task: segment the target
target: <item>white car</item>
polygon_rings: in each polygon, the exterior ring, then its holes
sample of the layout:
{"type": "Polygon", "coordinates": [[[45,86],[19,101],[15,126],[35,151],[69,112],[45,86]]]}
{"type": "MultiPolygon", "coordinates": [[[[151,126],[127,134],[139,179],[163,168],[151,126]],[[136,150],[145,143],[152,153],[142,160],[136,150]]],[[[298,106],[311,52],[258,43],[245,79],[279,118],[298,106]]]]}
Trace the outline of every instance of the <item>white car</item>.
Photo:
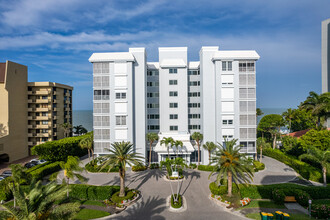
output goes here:
{"type": "Polygon", "coordinates": [[[39,165],[39,164],[43,164],[43,163],[47,162],[47,161],[43,159],[39,160],[37,159],[33,159],[29,162],[32,163],[30,162],[34,162],[39,165]]]}

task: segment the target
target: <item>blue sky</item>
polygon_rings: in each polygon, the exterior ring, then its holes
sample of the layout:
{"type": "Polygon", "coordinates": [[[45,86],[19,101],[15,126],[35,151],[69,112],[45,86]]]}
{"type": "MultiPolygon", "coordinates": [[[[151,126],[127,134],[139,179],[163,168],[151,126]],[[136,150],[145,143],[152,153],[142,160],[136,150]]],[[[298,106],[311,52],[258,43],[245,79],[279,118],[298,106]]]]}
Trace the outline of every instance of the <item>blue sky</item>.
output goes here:
{"type": "Polygon", "coordinates": [[[269,108],[280,108],[295,107],[308,96],[309,91],[321,92],[321,21],[330,18],[330,0],[278,0],[274,1],[256,0],[202,0],[151,0],[147,1],[75,0],[0,0],[0,61],[10,60],[29,66],[29,81],[52,81],[74,86],[74,109],[92,109],[92,66],[87,60],[93,52],[128,51],[128,47],[146,47],[149,61],[156,61],[158,57],[158,46],[188,46],[189,61],[198,60],[198,53],[201,46],[217,46],[221,49],[227,50],[252,49],[257,51],[261,57],[257,64],[257,99],[258,107],[269,108]]]}

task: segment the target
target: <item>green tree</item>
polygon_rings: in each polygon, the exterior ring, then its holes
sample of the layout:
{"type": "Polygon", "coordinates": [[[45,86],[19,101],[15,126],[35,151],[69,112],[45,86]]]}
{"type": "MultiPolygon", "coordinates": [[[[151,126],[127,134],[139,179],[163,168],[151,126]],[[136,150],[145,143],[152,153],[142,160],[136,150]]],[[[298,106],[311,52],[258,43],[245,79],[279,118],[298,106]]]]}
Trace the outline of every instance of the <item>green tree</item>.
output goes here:
{"type": "Polygon", "coordinates": [[[288,127],[290,132],[291,132],[291,126],[292,120],[294,116],[294,110],[290,108],[288,109],[284,112],[282,114],[283,119],[284,117],[285,123],[286,123],[288,127]]]}
{"type": "Polygon", "coordinates": [[[300,142],[299,144],[298,138],[290,136],[284,136],[282,139],[282,148],[281,150],[288,154],[298,157],[300,155],[304,153],[303,147],[302,149],[300,142]]]}
{"type": "Polygon", "coordinates": [[[92,154],[92,159],[94,162],[94,155],[93,146],[94,148],[93,141],[93,133],[89,133],[87,137],[82,139],[79,143],[79,145],[82,149],[86,149],[88,150],[88,154],[89,160],[90,162],[90,158],[92,154]]]}
{"type": "Polygon", "coordinates": [[[311,159],[319,163],[322,167],[322,172],[323,176],[324,186],[327,186],[327,170],[329,169],[330,163],[330,151],[328,150],[323,151],[318,149],[319,148],[311,147],[310,147],[307,152],[307,153],[300,156],[300,160],[303,159],[311,159]]]}
{"type": "Polygon", "coordinates": [[[322,130],[318,131],[313,129],[309,131],[304,135],[300,137],[298,142],[300,143],[302,148],[306,151],[311,146],[313,146],[323,151],[328,150],[330,150],[330,130],[322,130]]]}
{"type": "MultiPolygon", "coordinates": [[[[275,148],[276,144],[276,140],[278,133],[279,135],[280,127],[284,125],[284,121],[281,115],[275,114],[271,114],[263,117],[260,121],[258,125],[258,131],[262,132],[262,134],[268,132],[266,133],[270,133],[273,141],[273,149],[275,148]]],[[[262,136],[263,138],[263,135],[262,136]]]]}
{"type": "Polygon", "coordinates": [[[176,151],[176,156],[178,156],[178,151],[179,147],[183,147],[183,142],[179,140],[175,140],[177,141],[174,141],[172,146],[175,146],[177,150],[176,151]]]}
{"type": "Polygon", "coordinates": [[[194,132],[191,137],[192,137],[193,141],[194,139],[198,147],[198,167],[200,164],[200,145],[203,139],[203,134],[202,134],[199,132],[194,132]]]}
{"type": "Polygon", "coordinates": [[[169,148],[170,146],[168,145],[173,145],[174,140],[173,139],[172,137],[163,137],[163,138],[160,143],[162,145],[164,144],[167,149],[168,155],[168,160],[169,158],[169,148]]]}
{"type": "Polygon", "coordinates": [[[213,151],[217,148],[216,144],[215,144],[212,142],[205,142],[207,143],[203,144],[203,148],[208,151],[209,157],[209,165],[211,162],[211,155],[213,151]]]}
{"type": "Polygon", "coordinates": [[[64,123],[60,125],[62,127],[64,134],[64,138],[69,137],[72,127],[72,125],[68,123],[64,123]]]}
{"type": "Polygon", "coordinates": [[[315,121],[317,120],[315,116],[313,116],[311,111],[310,110],[302,109],[294,109],[293,112],[293,116],[291,120],[291,132],[299,131],[313,128],[317,128],[315,121]]]}
{"type": "Polygon", "coordinates": [[[152,133],[147,133],[146,138],[150,145],[149,146],[149,167],[150,167],[152,160],[151,162],[152,152],[153,148],[152,147],[153,142],[158,141],[159,138],[157,133],[154,133],[150,132],[152,133]]]}
{"type": "Polygon", "coordinates": [[[304,109],[311,110],[312,114],[316,116],[317,118],[317,124],[318,128],[321,128],[322,127],[321,122],[321,118],[325,118],[323,119],[327,120],[327,118],[330,114],[330,92],[324,93],[320,95],[312,91],[309,94],[309,95],[306,100],[302,103],[301,102],[300,108],[304,109]]]}
{"type": "Polygon", "coordinates": [[[117,167],[119,168],[120,186],[120,191],[119,196],[124,198],[125,194],[125,183],[126,169],[126,165],[132,166],[135,165],[139,165],[143,162],[144,158],[134,151],[133,145],[129,142],[123,142],[118,142],[112,143],[110,148],[106,149],[111,153],[102,157],[106,160],[101,164],[100,169],[101,170],[109,166],[108,171],[109,173],[112,168],[117,167]]]}
{"type": "MultiPolygon", "coordinates": [[[[17,188],[19,188],[21,183],[24,182],[29,182],[31,178],[31,176],[26,173],[26,168],[19,164],[11,164],[9,167],[11,168],[12,174],[12,178],[13,182],[12,186],[14,190],[17,188]]],[[[14,196],[14,207],[16,207],[16,200],[14,196]]]]}
{"type": "Polygon", "coordinates": [[[225,141],[225,145],[218,144],[217,150],[212,158],[212,164],[216,164],[215,165],[214,169],[209,176],[209,179],[213,173],[217,172],[216,182],[219,186],[221,179],[227,180],[228,192],[228,196],[231,197],[232,195],[232,185],[233,181],[238,182],[239,180],[245,182],[243,183],[247,183],[252,180],[254,171],[252,159],[248,158],[246,154],[243,154],[239,152],[241,148],[240,146],[235,146],[238,139],[234,139],[229,141],[225,141]]]}
{"type": "Polygon", "coordinates": [[[80,181],[82,182],[86,182],[87,179],[77,172],[81,172],[85,169],[81,167],[80,168],[80,163],[81,163],[79,158],[75,156],[68,156],[67,160],[66,162],[62,161],[60,164],[61,167],[64,171],[64,178],[66,179],[67,191],[67,197],[69,197],[69,183],[70,179],[72,179],[76,178],[80,181]]]}
{"type": "Polygon", "coordinates": [[[11,219],[18,220],[32,220],[55,219],[72,219],[79,210],[80,205],[78,202],[74,203],[69,203],[64,201],[66,194],[64,187],[53,182],[46,185],[42,185],[41,181],[37,182],[33,181],[30,185],[27,195],[21,188],[13,188],[13,195],[17,202],[18,206],[17,208],[13,207],[8,204],[2,204],[1,207],[12,216],[11,219]]]}
{"type": "Polygon", "coordinates": [[[257,145],[258,149],[260,152],[260,158],[259,160],[261,164],[262,162],[262,155],[263,155],[262,153],[264,148],[271,147],[269,143],[267,143],[265,139],[261,137],[257,139],[257,145]]]}
{"type": "Polygon", "coordinates": [[[74,133],[80,135],[84,134],[88,132],[86,128],[85,128],[81,125],[76,125],[78,126],[74,126],[73,129],[75,130],[74,133]]]}
{"type": "Polygon", "coordinates": [[[256,108],[256,115],[257,117],[263,115],[264,114],[260,108],[256,108]]]}

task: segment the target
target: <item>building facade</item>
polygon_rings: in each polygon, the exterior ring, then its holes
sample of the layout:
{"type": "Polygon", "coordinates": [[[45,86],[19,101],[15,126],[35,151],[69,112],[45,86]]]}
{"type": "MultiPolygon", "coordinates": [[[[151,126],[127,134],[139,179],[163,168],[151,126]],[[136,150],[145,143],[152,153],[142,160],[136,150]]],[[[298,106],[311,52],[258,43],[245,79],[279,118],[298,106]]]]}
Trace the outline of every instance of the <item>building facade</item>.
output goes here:
{"type": "MultiPolygon", "coordinates": [[[[147,62],[145,48],[130,48],[129,52],[115,53],[94,53],[89,60],[93,65],[93,72],[94,108],[93,112],[94,130],[94,148],[96,154],[107,154],[110,143],[121,141],[129,141],[133,143],[137,152],[148,158],[149,146],[145,137],[147,133],[152,132],[158,133],[159,140],[153,147],[152,161],[156,162],[165,159],[168,153],[167,147],[159,143],[166,136],[183,142],[183,147],[170,146],[170,157],[182,157],[189,162],[197,162],[197,147],[190,137],[195,131],[204,134],[203,144],[208,141],[223,143],[225,139],[238,139],[238,144],[242,145],[242,152],[252,155],[256,153],[256,91],[255,64],[260,56],[254,51],[219,51],[218,47],[202,47],[200,51],[200,61],[188,62],[186,47],[168,47],[159,49],[159,62],[147,62]]],[[[208,164],[208,152],[201,149],[201,163],[208,164]]]]}
{"type": "Polygon", "coordinates": [[[13,161],[29,156],[29,151],[31,147],[48,141],[60,139],[64,137],[64,130],[60,125],[64,123],[72,124],[72,87],[52,82],[28,82],[28,78],[27,67],[23,65],[8,61],[5,63],[0,63],[0,154],[0,161],[6,162],[13,161]]]}
{"type": "MultiPolygon", "coordinates": [[[[329,92],[330,92],[330,45],[330,18],[328,19],[323,21],[322,24],[322,71],[322,93],[329,92]]],[[[327,126],[329,129],[330,125],[330,119],[328,119],[327,122],[327,126]]]]}

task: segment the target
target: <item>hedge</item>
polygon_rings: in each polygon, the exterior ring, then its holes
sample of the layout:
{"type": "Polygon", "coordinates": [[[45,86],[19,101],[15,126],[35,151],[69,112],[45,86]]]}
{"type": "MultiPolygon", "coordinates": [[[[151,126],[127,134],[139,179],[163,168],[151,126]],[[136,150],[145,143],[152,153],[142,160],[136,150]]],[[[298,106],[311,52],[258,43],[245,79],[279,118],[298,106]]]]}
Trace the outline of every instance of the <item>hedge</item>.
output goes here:
{"type": "Polygon", "coordinates": [[[48,165],[43,166],[38,169],[34,170],[32,172],[28,172],[32,175],[32,177],[38,180],[42,179],[44,177],[60,170],[61,170],[61,166],[60,165],[61,161],[57,161],[57,162],[46,164],[48,165]]]}
{"type": "Polygon", "coordinates": [[[40,159],[45,159],[45,160],[54,162],[55,161],[66,161],[68,156],[76,156],[80,157],[86,155],[87,153],[87,149],[83,149],[79,146],[79,142],[84,138],[85,138],[90,135],[89,132],[88,134],[80,136],[75,137],[71,137],[65,138],[58,140],[46,142],[42,144],[33,147],[32,150],[32,154],[34,155],[38,155],[40,159]]]}
{"type": "MultiPolygon", "coordinates": [[[[284,183],[284,184],[262,185],[250,185],[246,186],[239,184],[238,187],[239,187],[242,198],[247,197],[251,198],[252,199],[272,199],[272,194],[273,190],[278,189],[297,189],[302,190],[307,193],[313,198],[311,199],[330,199],[330,186],[325,187],[321,186],[305,186],[289,183],[284,183]]],[[[227,186],[217,186],[215,182],[211,182],[213,183],[210,183],[209,187],[212,193],[216,195],[226,194],[227,192],[227,186]]],[[[233,185],[233,192],[237,192],[237,189],[234,183],[233,185]]]]}
{"type": "MultiPolygon", "coordinates": [[[[174,208],[180,208],[182,205],[182,197],[179,193],[178,197],[178,201],[176,202],[174,202],[174,198],[172,194],[171,196],[171,206],[174,208]]],[[[177,195],[178,194],[174,194],[175,198],[177,195]]]]}
{"type": "Polygon", "coordinates": [[[123,200],[132,200],[136,193],[135,194],[133,190],[125,190],[126,192],[125,191],[125,196],[123,197],[119,197],[119,193],[121,192],[118,192],[114,193],[111,197],[111,199],[113,202],[121,204],[123,200]]]}
{"type": "Polygon", "coordinates": [[[274,189],[272,193],[272,198],[276,204],[284,204],[285,196],[294,196],[297,202],[301,205],[305,207],[309,206],[308,205],[308,202],[311,198],[311,196],[306,192],[300,189],[274,189]]]}
{"type": "Polygon", "coordinates": [[[143,171],[147,169],[147,167],[143,165],[135,165],[137,166],[132,166],[132,171],[137,172],[139,171],[143,171]]]}
{"type": "Polygon", "coordinates": [[[31,173],[33,171],[45,166],[51,163],[52,162],[48,161],[47,162],[37,165],[31,168],[27,169],[26,173],[31,173]]]}
{"type": "Polygon", "coordinates": [[[69,185],[71,190],[70,195],[71,198],[74,198],[84,200],[103,200],[110,199],[113,194],[119,191],[120,187],[118,186],[97,186],[81,184],[71,184],[69,185]]]}
{"type": "Polygon", "coordinates": [[[328,219],[330,215],[330,205],[326,204],[312,204],[311,207],[311,215],[316,218],[323,219],[328,219]]]}
{"type": "MultiPolygon", "coordinates": [[[[304,178],[313,181],[319,182],[323,182],[322,171],[306,163],[285,154],[279,150],[275,149],[267,148],[263,150],[263,155],[268,156],[280,161],[281,162],[291,167],[304,178]]],[[[328,173],[327,179],[329,179],[330,181],[330,176],[328,173]]]]}
{"type": "Polygon", "coordinates": [[[253,161],[254,169],[255,172],[257,172],[261,170],[264,170],[265,169],[265,165],[262,163],[258,161],[253,161]]]}
{"type": "Polygon", "coordinates": [[[159,168],[159,164],[157,163],[153,163],[150,165],[150,169],[158,169],[159,168]]]}
{"type": "MultiPolygon", "coordinates": [[[[104,168],[100,170],[100,166],[99,166],[91,161],[91,162],[86,164],[85,167],[85,169],[89,172],[102,172],[107,173],[109,169],[109,166],[107,166],[104,168]]],[[[119,172],[119,168],[115,167],[111,169],[110,172],[119,172]]]]}
{"type": "Polygon", "coordinates": [[[214,166],[208,165],[200,165],[196,168],[199,170],[204,171],[213,171],[214,170],[214,166]]]}

